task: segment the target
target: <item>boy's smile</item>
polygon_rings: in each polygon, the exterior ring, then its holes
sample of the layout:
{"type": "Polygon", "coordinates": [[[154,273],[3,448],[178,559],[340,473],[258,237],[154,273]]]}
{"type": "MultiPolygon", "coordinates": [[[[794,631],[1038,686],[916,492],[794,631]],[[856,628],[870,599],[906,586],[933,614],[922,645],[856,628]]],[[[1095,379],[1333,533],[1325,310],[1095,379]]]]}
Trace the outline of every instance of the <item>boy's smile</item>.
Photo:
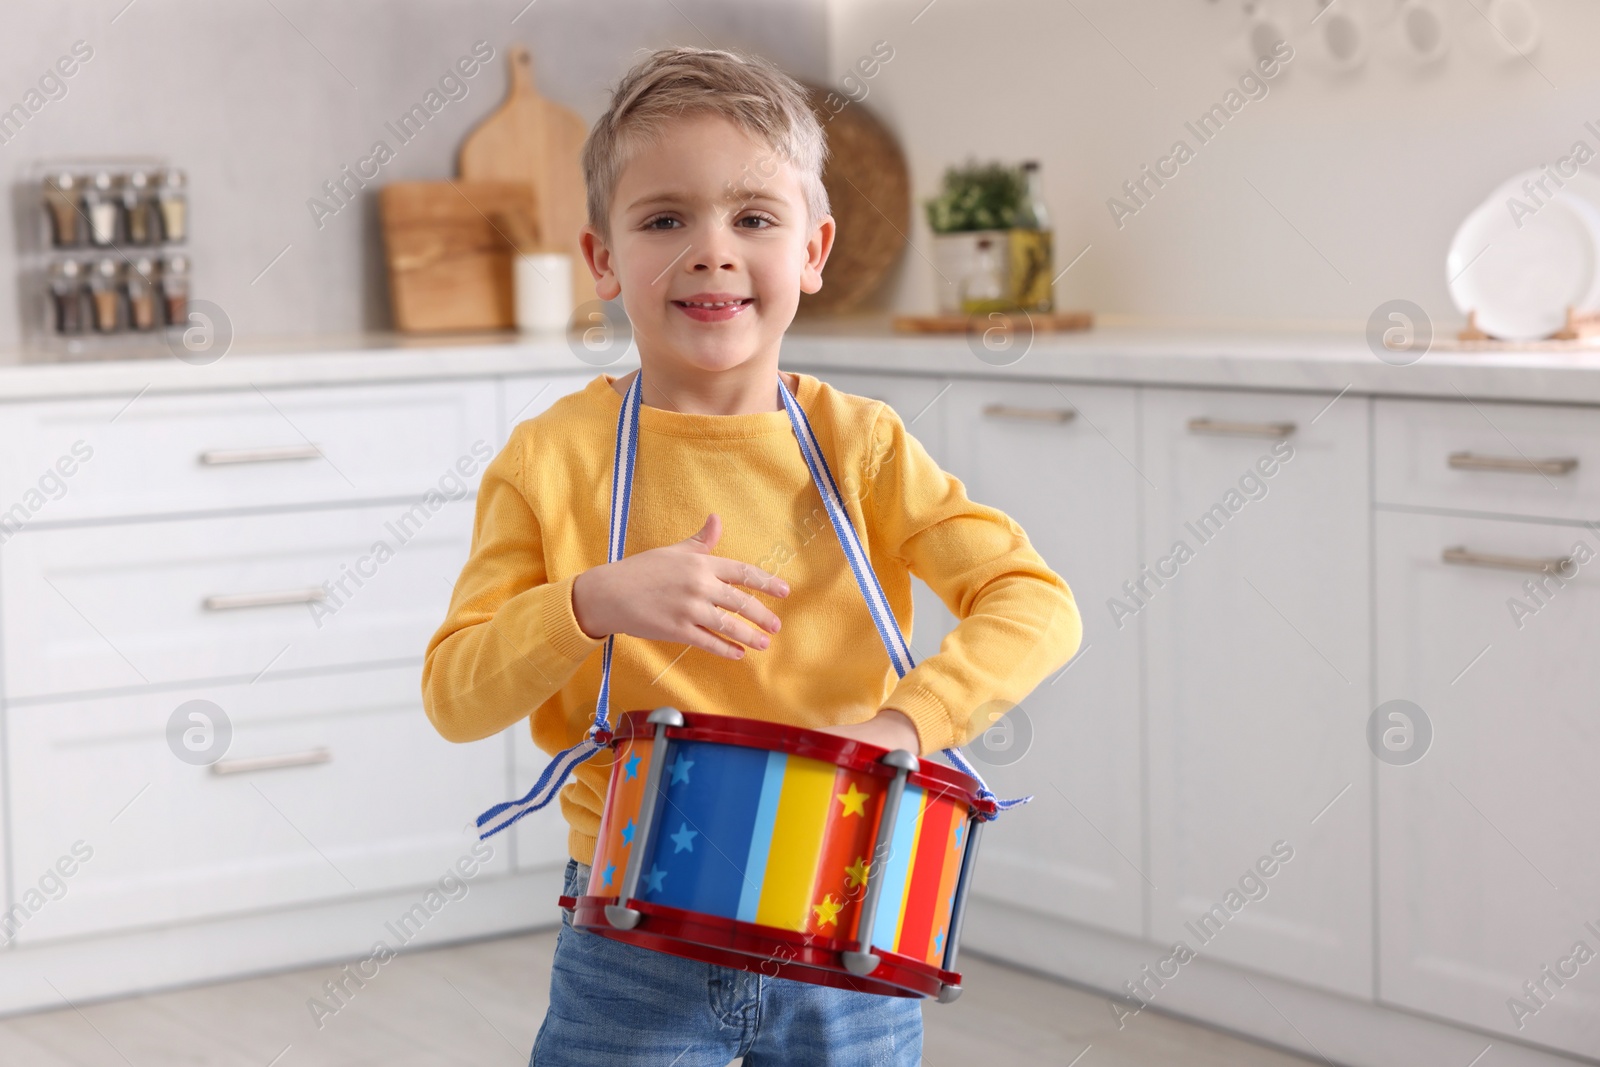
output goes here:
{"type": "Polygon", "coordinates": [[[671,122],[656,139],[636,141],[619,178],[610,213],[611,240],[606,243],[592,227],[585,226],[581,242],[603,299],[621,297],[650,380],[682,409],[721,413],[773,409],[771,386],[783,335],[795,316],[801,291],[817,292],[835,228],[831,215],[811,222],[801,181],[790,163],[729,120],[713,114],[692,114],[671,122]]]}

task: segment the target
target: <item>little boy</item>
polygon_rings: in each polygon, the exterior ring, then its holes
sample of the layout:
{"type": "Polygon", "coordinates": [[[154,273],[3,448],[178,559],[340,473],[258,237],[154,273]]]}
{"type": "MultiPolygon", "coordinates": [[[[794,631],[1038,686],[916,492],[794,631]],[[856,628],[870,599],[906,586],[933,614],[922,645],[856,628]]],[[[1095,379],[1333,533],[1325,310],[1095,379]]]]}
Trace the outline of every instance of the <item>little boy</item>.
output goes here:
{"type": "MultiPolygon", "coordinates": [[[[485,738],[528,716],[536,744],[552,754],[580,741],[593,722],[606,637],[615,634],[610,702],[617,713],[661,706],[789,723],[925,754],[963,743],[992,724],[974,709],[1019,701],[1078,649],[1082,625],[1072,594],[1007,515],[967,499],[962,482],[942,471],[886,404],[839,391],[807,373],[781,377],[809,421],[898,625],[910,633],[913,572],[962,620],[938,650],[900,678],[892,667],[804,458],[779,385],[779,349],[802,292],[818,292],[835,230],[821,176],[826,141],[801,86],[765,61],[721,51],[674,47],[651,54],[626,75],[582,150],[589,209],[581,246],[602,298],[621,298],[635,334],[643,378],[626,543],[621,560],[607,563],[616,421],[634,375],[602,375],[516,429],[481,479],[472,547],[445,620],[427,647],[422,684],[426,712],[443,737],[459,743],[485,738]]],[[[681,959],[573,929],[565,909],[554,957],[549,1010],[534,1046],[531,1064],[721,1067],[740,1055],[746,1064],[917,1065],[923,1043],[919,1001],[823,987],[681,959]]],[[[604,756],[580,765],[559,798],[570,829],[566,893],[585,893],[610,769],[604,756]]]]}

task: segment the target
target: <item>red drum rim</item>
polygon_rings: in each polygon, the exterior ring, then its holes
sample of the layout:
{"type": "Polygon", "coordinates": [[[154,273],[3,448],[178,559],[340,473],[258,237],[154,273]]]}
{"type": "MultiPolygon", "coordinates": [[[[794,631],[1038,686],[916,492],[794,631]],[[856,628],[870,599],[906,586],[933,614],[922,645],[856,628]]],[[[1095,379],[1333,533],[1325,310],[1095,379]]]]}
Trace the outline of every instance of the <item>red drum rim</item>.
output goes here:
{"type": "MultiPolygon", "coordinates": [[[[680,710],[685,726],[666,728],[666,738],[690,741],[705,741],[787,753],[831,763],[855,771],[892,778],[895,769],[881,762],[889,749],[812,729],[753,719],[680,710]]],[[[919,758],[919,769],[908,774],[908,784],[963,796],[968,806],[992,817],[998,810],[994,802],[980,797],[978,783],[961,771],[919,758]]],[[[654,738],[654,727],[645,721],[653,709],[629,711],[620,717],[612,741],[654,738]]]]}
{"type": "Polygon", "coordinates": [[[859,977],[845,970],[839,954],[856,948],[855,942],[805,935],[790,931],[631,899],[628,905],[646,918],[635,930],[617,930],[606,918],[604,908],[618,902],[616,897],[588,896],[562,896],[558,903],[574,912],[572,924],[575,929],[668,954],[739,970],[880,995],[937,998],[945,986],[960,986],[961,975],[893,952],[874,949],[881,963],[869,976],[859,977]]]}

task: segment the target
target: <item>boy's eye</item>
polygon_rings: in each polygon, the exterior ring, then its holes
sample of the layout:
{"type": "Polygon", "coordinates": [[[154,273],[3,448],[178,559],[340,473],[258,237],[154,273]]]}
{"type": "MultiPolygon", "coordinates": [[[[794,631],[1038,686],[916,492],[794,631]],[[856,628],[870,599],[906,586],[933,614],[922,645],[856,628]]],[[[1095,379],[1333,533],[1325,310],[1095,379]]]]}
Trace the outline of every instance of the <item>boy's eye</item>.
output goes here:
{"type": "MultiPolygon", "coordinates": [[[[768,215],[757,212],[740,217],[733,225],[754,230],[769,228],[778,224],[778,220],[768,215]],[[753,222],[757,225],[744,225],[753,222]]],[[[642,224],[641,229],[663,231],[675,228],[680,224],[679,220],[668,214],[663,214],[651,218],[642,224]]]]}

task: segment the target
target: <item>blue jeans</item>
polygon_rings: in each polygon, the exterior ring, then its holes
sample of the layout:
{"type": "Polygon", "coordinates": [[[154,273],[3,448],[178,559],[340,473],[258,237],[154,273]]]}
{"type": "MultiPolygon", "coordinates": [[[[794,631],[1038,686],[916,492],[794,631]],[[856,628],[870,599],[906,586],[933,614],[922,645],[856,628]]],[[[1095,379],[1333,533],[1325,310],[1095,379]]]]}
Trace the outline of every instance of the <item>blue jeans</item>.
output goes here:
{"type": "MultiPolygon", "coordinates": [[[[572,928],[570,913],[564,908],[554,956],[549,1009],[531,1052],[530,1067],[722,1067],[741,1055],[746,1067],[916,1067],[922,1059],[921,1001],[824,987],[675,957],[572,928]]],[[[590,868],[569,859],[564,892],[575,897],[586,892],[590,868]]]]}

